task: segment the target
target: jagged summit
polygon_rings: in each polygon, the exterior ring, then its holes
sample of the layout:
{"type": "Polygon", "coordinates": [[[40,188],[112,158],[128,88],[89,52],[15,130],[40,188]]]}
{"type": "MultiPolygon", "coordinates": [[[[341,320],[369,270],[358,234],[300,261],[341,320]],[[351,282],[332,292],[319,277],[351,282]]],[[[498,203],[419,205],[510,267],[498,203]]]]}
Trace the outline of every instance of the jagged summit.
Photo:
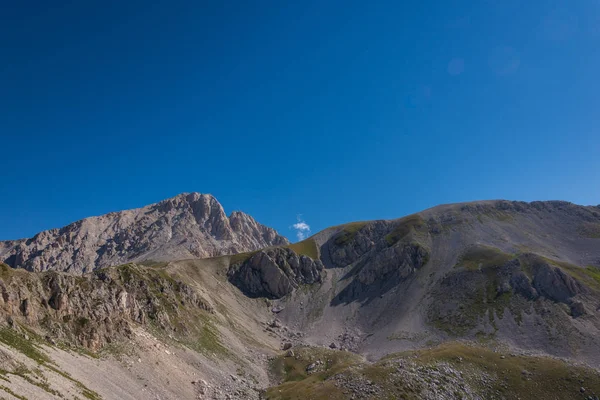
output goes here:
{"type": "Polygon", "coordinates": [[[183,193],[174,197],[140,208],[109,213],[101,216],[86,218],[59,229],[53,229],[41,232],[30,239],[0,242],[0,260],[15,268],[24,268],[32,271],[53,270],[76,272],[83,272],[102,267],[133,261],[152,260],[159,261],[185,258],[208,257],[250,251],[269,246],[288,244],[287,240],[273,229],[260,224],[247,214],[237,211],[228,218],[221,204],[211,194],[183,193]]]}

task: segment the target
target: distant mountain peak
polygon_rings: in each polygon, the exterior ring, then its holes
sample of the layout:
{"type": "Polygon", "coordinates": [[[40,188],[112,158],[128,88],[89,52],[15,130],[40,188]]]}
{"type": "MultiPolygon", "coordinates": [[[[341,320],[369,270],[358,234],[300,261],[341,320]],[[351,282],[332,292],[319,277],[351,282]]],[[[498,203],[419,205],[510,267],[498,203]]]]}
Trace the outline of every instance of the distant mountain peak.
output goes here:
{"type": "Polygon", "coordinates": [[[269,246],[287,244],[287,240],[273,229],[260,224],[247,214],[237,211],[228,218],[221,204],[211,194],[186,193],[140,208],[115,212],[78,221],[59,229],[53,229],[41,232],[30,239],[0,242],[0,259],[12,267],[37,271],[50,269],[63,271],[82,272],[102,267],[133,261],[153,260],[157,261],[187,258],[209,257],[255,250],[269,246]]]}

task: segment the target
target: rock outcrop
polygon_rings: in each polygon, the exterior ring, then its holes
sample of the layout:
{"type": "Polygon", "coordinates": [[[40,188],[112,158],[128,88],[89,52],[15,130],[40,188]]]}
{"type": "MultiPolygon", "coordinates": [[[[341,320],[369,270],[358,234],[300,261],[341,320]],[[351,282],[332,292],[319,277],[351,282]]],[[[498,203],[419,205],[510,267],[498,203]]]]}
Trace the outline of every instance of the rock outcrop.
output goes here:
{"type": "Polygon", "coordinates": [[[42,273],[29,273],[0,264],[0,319],[13,326],[19,321],[39,332],[45,332],[52,341],[61,341],[69,345],[81,346],[95,351],[112,342],[130,336],[134,325],[152,325],[166,332],[184,334],[188,327],[183,320],[200,313],[212,313],[214,308],[193,289],[184,283],[176,280],[160,270],[131,264],[103,269],[81,276],[50,271],[42,273]]]}
{"type": "Polygon", "coordinates": [[[357,280],[365,285],[369,285],[379,280],[404,279],[411,275],[415,269],[420,268],[425,265],[429,257],[428,251],[423,246],[413,242],[389,247],[381,251],[374,254],[372,258],[365,260],[363,269],[362,267],[357,276],[357,280]]]}
{"type": "Polygon", "coordinates": [[[314,260],[307,256],[297,254],[289,248],[271,248],[254,253],[238,265],[232,265],[228,273],[229,281],[250,297],[265,297],[275,299],[284,297],[302,284],[312,284],[321,282],[322,278],[323,265],[320,260],[314,260]]]}
{"type": "Polygon", "coordinates": [[[53,270],[80,273],[108,266],[143,260],[166,261],[176,259],[209,257],[251,251],[270,246],[288,244],[287,240],[272,229],[258,223],[250,216],[241,212],[233,212],[228,218],[217,200],[210,195],[189,192],[142,208],[110,213],[102,216],[83,219],[60,229],[54,229],[42,232],[30,239],[0,242],[0,260],[14,268],[24,268],[31,271],[53,270]]]}

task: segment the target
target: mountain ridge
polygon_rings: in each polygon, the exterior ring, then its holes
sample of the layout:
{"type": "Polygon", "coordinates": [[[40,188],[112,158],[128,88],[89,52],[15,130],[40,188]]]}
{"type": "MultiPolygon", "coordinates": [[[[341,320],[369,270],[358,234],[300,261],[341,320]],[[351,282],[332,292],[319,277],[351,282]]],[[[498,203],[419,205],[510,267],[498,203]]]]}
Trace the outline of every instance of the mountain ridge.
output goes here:
{"type": "Polygon", "coordinates": [[[272,245],[288,244],[287,240],[273,229],[260,224],[249,215],[239,211],[233,211],[228,218],[219,202],[211,195],[196,193],[183,193],[174,197],[139,208],[113,212],[98,216],[81,219],[61,228],[56,228],[40,232],[31,238],[0,242],[0,259],[12,267],[20,267],[35,271],[50,269],[80,273],[97,268],[133,261],[148,259],[159,261],[191,257],[207,257],[253,250],[272,245]]]}
{"type": "MultiPolygon", "coordinates": [[[[396,219],[355,222],[330,227],[298,243],[281,242],[233,254],[199,258],[187,253],[188,258],[145,263],[140,260],[164,248],[148,249],[138,261],[98,269],[78,275],[54,270],[32,272],[0,263],[0,361],[7,366],[0,370],[3,387],[31,398],[57,398],[40,392],[35,380],[40,373],[53,390],[63,393],[80,392],[83,388],[54,375],[52,368],[62,369],[103,398],[260,399],[278,400],[303,399],[501,399],[597,399],[600,386],[600,208],[559,201],[526,203],[500,200],[442,205],[396,219]],[[95,360],[75,355],[91,353],[95,360]]],[[[185,198],[159,205],[169,222],[179,215],[206,223],[205,231],[219,233],[226,222],[209,212],[194,212],[185,198]]],[[[247,233],[252,221],[236,214],[240,220],[229,223],[247,233]]]]}

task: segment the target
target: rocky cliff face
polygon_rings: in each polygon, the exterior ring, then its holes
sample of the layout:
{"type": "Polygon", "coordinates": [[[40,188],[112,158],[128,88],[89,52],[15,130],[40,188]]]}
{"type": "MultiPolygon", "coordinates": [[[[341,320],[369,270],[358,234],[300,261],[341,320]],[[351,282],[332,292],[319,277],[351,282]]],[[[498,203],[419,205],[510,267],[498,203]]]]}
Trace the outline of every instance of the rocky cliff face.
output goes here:
{"type": "Polygon", "coordinates": [[[329,228],[308,239],[315,246],[326,271],[321,285],[313,285],[305,291],[296,291],[280,300],[283,309],[278,316],[285,324],[296,324],[318,343],[325,337],[343,347],[379,356],[456,336],[462,339],[490,338],[518,347],[565,357],[576,356],[594,363],[600,362],[600,354],[595,347],[600,343],[600,260],[600,207],[576,205],[562,201],[536,202],[485,201],[440,206],[396,220],[360,222],[329,228]]]}
{"type": "Polygon", "coordinates": [[[251,217],[241,212],[234,212],[228,218],[222,207],[213,196],[190,192],[138,209],[110,213],[102,216],[83,219],[60,229],[54,229],[42,232],[30,239],[0,242],[0,260],[14,268],[24,268],[31,271],[53,270],[80,273],[112,265],[117,265],[132,261],[148,260],[161,261],[186,258],[200,258],[251,251],[270,246],[288,244],[287,240],[272,229],[258,223],[251,217]]]}
{"type": "Polygon", "coordinates": [[[111,342],[130,337],[134,326],[144,326],[153,325],[168,333],[185,333],[186,327],[182,320],[201,313],[213,313],[213,307],[192,288],[157,269],[130,264],[98,270],[91,274],[79,276],[51,271],[40,273],[29,273],[0,264],[0,313],[12,327],[21,324],[40,332],[46,332],[48,341],[80,346],[96,351],[111,342]]]}
{"type": "Polygon", "coordinates": [[[247,257],[249,258],[236,265],[232,265],[228,272],[229,281],[239,288],[242,292],[251,297],[265,297],[275,299],[284,297],[302,284],[312,284],[321,282],[322,278],[323,265],[320,260],[314,260],[307,256],[297,254],[289,248],[274,248],[260,251],[247,257]]]}

